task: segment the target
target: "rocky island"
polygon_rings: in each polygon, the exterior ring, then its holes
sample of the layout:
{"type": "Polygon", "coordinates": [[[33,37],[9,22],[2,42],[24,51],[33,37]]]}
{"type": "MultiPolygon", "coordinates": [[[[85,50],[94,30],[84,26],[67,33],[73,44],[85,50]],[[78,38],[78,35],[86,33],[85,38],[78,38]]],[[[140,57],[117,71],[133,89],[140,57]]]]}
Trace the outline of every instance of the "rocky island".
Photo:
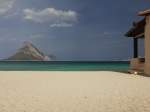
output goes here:
{"type": "Polygon", "coordinates": [[[17,61],[15,60],[20,61],[49,61],[54,60],[52,58],[46,55],[35,46],[30,42],[25,42],[23,46],[24,47],[20,47],[22,48],[18,49],[16,53],[7,59],[7,60],[12,61],[17,61]]]}

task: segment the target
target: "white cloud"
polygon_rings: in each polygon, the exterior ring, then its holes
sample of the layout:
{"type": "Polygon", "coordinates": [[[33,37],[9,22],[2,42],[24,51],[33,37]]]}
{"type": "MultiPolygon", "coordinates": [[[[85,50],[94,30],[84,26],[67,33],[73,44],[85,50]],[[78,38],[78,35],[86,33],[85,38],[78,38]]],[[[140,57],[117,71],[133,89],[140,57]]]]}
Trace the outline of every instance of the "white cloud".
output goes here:
{"type": "Polygon", "coordinates": [[[59,24],[51,24],[50,27],[72,27],[73,25],[74,24],[66,23],[61,23],[59,24]]]}
{"type": "Polygon", "coordinates": [[[15,2],[15,0],[0,0],[0,15],[4,15],[5,14],[12,9],[15,2]]]}
{"type": "Polygon", "coordinates": [[[24,18],[25,20],[29,20],[39,23],[46,23],[50,24],[51,27],[65,27],[72,26],[74,22],[75,23],[77,20],[77,13],[75,11],[69,10],[68,11],[58,10],[54,8],[48,8],[41,10],[37,10],[37,11],[33,9],[24,9],[24,18]]]}

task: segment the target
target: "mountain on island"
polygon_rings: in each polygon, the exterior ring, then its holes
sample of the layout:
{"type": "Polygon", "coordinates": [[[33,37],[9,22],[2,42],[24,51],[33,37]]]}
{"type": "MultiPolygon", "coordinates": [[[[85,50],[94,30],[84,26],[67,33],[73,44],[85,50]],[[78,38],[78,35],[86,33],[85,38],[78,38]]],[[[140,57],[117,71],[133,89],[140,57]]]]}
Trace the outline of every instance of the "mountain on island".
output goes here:
{"type": "Polygon", "coordinates": [[[51,61],[52,59],[48,56],[46,55],[42,52],[36,47],[31,43],[29,42],[25,42],[22,48],[18,49],[16,53],[12,56],[7,59],[8,60],[12,60],[27,61],[25,60],[30,61],[51,61]]]}

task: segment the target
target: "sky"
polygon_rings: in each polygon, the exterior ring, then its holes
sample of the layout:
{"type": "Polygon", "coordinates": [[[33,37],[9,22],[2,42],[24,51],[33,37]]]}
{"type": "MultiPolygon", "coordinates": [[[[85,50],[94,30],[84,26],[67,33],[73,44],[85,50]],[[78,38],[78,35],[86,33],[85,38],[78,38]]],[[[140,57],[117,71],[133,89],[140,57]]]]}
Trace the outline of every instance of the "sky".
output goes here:
{"type": "MultiPolygon", "coordinates": [[[[132,38],[128,38],[123,35],[129,30],[132,25],[132,21],[139,20],[142,18],[137,16],[137,12],[145,9],[150,8],[150,0],[60,0],[0,0],[0,59],[6,58],[12,55],[22,46],[25,41],[31,42],[47,55],[55,55],[57,60],[66,61],[91,61],[114,60],[126,60],[132,57],[133,51],[132,38]]],[[[143,56],[144,52],[143,43],[143,39],[140,42],[140,56],[143,56]]]]}

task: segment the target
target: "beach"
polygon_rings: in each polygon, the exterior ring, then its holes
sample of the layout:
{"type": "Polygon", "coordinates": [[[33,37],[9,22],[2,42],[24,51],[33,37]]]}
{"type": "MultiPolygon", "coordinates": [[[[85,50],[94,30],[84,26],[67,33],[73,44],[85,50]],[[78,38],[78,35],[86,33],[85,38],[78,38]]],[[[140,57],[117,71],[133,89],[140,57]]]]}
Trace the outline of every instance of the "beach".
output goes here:
{"type": "Polygon", "coordinates": [[[0,71],[0,112],[150,112],[150,78],[148,77],[141,76],[115,72],[100,71],[94,72],[95,71],[87,72],[38,72],[24,72],[22,71],[6,72],[0,71]]]}

